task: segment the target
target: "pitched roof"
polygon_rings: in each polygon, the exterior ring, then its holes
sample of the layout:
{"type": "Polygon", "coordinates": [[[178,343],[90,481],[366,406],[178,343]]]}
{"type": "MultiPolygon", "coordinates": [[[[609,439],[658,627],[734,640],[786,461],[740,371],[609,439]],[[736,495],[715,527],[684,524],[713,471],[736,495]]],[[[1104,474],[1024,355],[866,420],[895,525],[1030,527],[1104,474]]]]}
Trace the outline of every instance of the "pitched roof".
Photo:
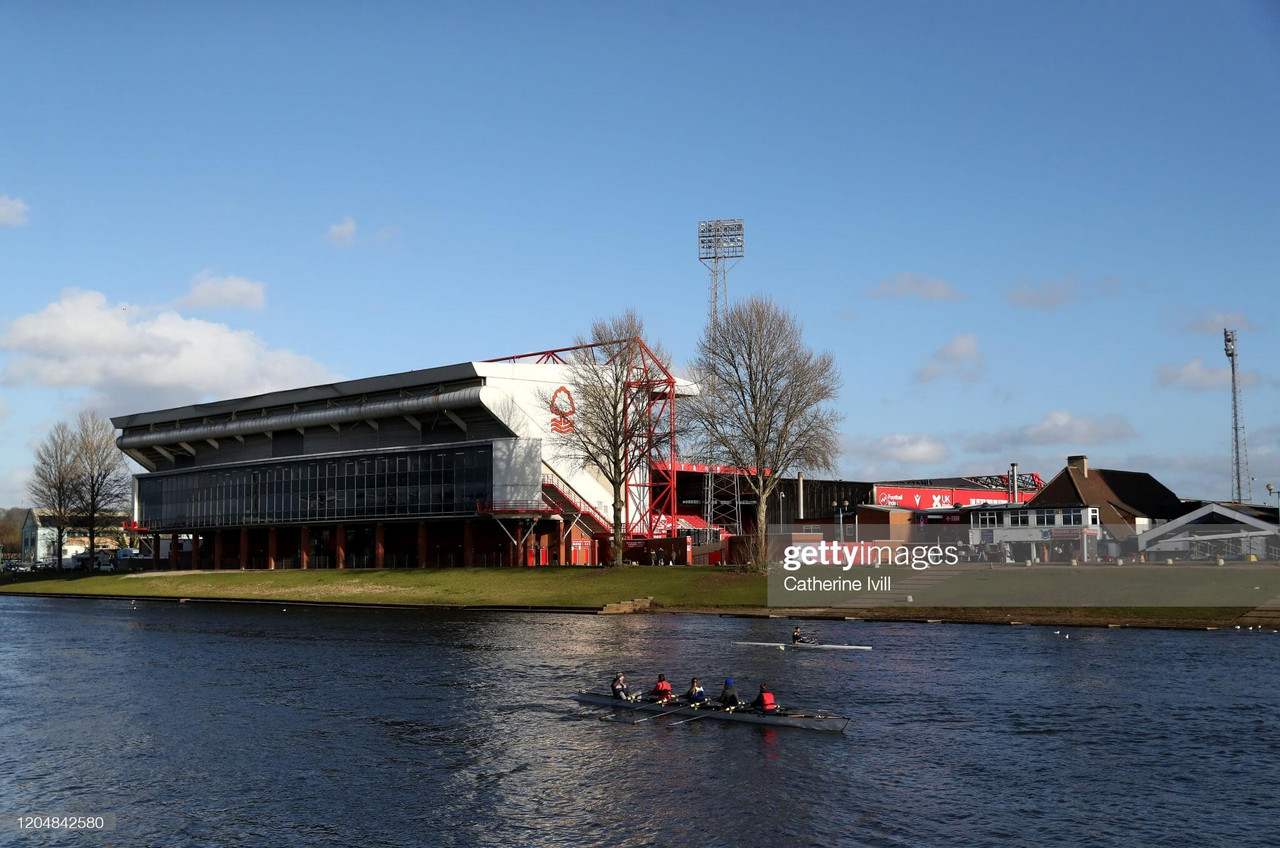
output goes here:
{"type": "Polygon", "coordinates": [[[1097,507],[1101,524],[1111,527],[1127,526],[1131,531],[1136,517],[1170,520],[1186,513],[1190,508],[1170,490],[1148,473],[1096,468],[1085,469],[1075,465],[1068,465],[1025,505],[1029,508],[1069,507],[1097,507]]]}

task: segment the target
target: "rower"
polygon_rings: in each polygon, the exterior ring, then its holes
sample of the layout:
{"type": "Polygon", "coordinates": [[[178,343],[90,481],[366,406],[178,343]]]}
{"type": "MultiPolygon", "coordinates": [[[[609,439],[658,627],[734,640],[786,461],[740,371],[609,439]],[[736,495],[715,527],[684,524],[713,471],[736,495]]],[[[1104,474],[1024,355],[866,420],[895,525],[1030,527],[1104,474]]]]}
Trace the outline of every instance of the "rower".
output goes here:
{"type": "Polygon", "coordinates": [[[740,706],[741,703],[734,688],[733,682],[733,678],[726,678],[722,692],[717,700],[722,706],[729,707],[733,707],[740,706]]]}
{"type": "Polygon", "coordinates": [[[801,643],[806,644],[817,644],[817,638],[803,636],[800,631],[800,627],[796,626],[792,633],[791,640],[793,644],[801,643]]]}
{"type": "Polygon", "coordinates": [[[684,698],[692,703],[702,703],[707,700],[707,696],[697,677],[692,678],[689,690],[685,693],[684,698]]]}
{"type": "Polygon", "coordinates": [[[752,702],[751,706],[766,714],[776,714],[777,710],[777,705],[773,694],[769,691],[766,683],[761,683],[759,693],[756,699],[752,702]]]}
{"type": "Polygon", "coordinates": [[[611,683],[611,690],[614,698],[620,700],[630,700],[629,694],[624,675],[619,671],[611,683]]]}
{"type": "Polygon", "coordinates": [[[671,699],[673,695],[671,685],[666,679],[664,674],[659,674],[657,682],[655,686],[648,694],[655,697],[657,701],[662,702],[671,699]]]}

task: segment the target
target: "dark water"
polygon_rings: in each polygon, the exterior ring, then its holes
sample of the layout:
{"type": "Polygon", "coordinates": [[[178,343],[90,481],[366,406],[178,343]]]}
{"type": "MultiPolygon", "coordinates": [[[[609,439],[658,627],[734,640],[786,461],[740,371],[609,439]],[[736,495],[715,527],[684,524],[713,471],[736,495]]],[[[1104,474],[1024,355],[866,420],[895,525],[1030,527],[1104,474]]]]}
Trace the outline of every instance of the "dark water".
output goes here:
{"type": "Polygon", "coordinates": [[[0,831],[0,844],[223,845],[903,845],[1275,845],[1280,793],[1280,634],[1068,629],[1070,641],[1046,628],[846,623],[812,625],[827,640],[875,645],[874,652],[783,652],[732,646],[731,640],[783,639],[788,622],[673,616],[446,615],[58,600],[0,597],[0,812],[116,813],[119,829],[105,836],[39,836],[0,831]],[[707,682],[731,673],[745,693],[767,678],[783,703],[836,708],[856,717],[845,736],[701,721],[668,730],[661,719],[632,727],[579,718],[566,695],[586,685],[601,689],[618,667],[646,682],[662,670],[680,687],[695,673],[707,682]]]}

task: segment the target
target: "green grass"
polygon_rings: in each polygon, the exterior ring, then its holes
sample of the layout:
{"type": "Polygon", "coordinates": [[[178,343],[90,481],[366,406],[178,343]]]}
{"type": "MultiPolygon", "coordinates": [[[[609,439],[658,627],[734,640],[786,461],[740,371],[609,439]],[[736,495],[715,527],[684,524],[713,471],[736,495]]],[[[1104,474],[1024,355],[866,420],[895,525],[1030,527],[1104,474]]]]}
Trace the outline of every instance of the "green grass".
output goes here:
{"type": "Polygon", "coordinates": [[[315,570],[206,572],[180,575],[105,575],[62,577],[27,576],[0,584],[0,593],[40,593],[171,597],[269,599],[352,603],[385,603],[439,605],[595,606],[649,596],[662,607],[763,607],[766,603],[765,577],[716,569],[627,567],[612,569],[570,568],[498,569],[483,568],[407,570],[315,570]]]}
{"type": "Polygon", "coordinates": [[[1023,607],[1052,607],[1173,608],[1196,609],[1241,607],[1251,608],[1280,595],[1280,567],[1251,565],[1213,566],[1146,566],[1071,568],[1007,568],[961,572],[950,579],[914,591],[915,604],[930,606],[1023,607]]]}

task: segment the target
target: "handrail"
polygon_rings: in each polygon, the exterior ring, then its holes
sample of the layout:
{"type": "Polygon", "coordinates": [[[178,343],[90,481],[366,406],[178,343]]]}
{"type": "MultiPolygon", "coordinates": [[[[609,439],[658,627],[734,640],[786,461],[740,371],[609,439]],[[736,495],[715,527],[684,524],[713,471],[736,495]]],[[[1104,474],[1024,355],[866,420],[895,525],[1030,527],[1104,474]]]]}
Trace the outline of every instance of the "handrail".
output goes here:
{"type": "Polygon", "coordinates": [[[542,478],[542,486],[549,486],[555,490],[557,494],[573,506],[580,512],[586,514],[599,523],[602,528],[612,528],[612,522],[608,521],[595,507],[578,497],[564,481],[555,474],[543,473],[542,478]]]}

